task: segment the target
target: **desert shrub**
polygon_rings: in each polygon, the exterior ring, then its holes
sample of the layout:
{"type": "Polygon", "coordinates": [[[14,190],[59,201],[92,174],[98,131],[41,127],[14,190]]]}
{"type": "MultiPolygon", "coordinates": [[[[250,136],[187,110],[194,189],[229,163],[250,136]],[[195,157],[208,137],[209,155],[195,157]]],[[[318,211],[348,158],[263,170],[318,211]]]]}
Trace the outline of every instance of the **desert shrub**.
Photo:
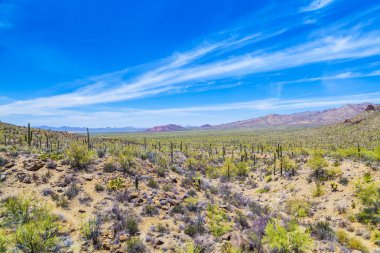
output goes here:
{"type": "Polygon", "coordinates": [[[0,249],[7,249],[1,252],[8,250],[26,252],[34,253],[41,252],[51,252],[56,247],[59,242],[58,236],[60,227],[58,223],[58,216],[51,214],[47,206],[41,203],[36,199],[30,196],[20,196],[16,197],[8,197],[1,205],[2,214],[5,222],[4,229],[0,236],[0,249]],[[6,230],[7,237],[5,241],[3,236],[5,233],[6,230]]]}
{"type": "Polygon", "coordinates": [[[150,204],[146,204],[143,208],[142,210],[142,214],[145,215],[150,216],[154,216],[158,214],[159,212],[159,211],[155,206],[150,204]]]}
{"type": "Polygon", "coordinates": [[[356,193],[359,198],[364,206],[364,207],[361,211],[357,216],[358,221],[365,223],[370,223],[377,224],[380,219],[380,186],[378,182],[364,183],[366,182],[359,182],[356,186],[356,193]]]}
{"type": "Polygon", "coordinates": [[[286,208],[287,213],[295,217],[302,218],[306,217],[309,215],[310,211],[310,205],[306,200],[298,199],[291,199],[286,201],[285,210],[286,208]]]}
{"type": "Polygon", "coordinates": [[[240,225],[242,229],[250,228],[249,227],[248,219],[246,215],[240,211],[237,211],[236,219],[235,222],[240,225]]]}
{"type": "Polygon", "coordinates": [[[189,197],[185,199],[183,203],[184,203],[184,205],[188,210],[192,212],[196,212],[198,208],[198,202],[199,202],[198,198],[194,197],[189,197]]]}
{"type": "Polygon", "coordinates": [[[346,177],[340,177],[339,182],[341,184],[346,186],[347,184],[348,186],[349,181],[350,180],[346,177]]]}
{"type": "Polygon", "coordinates": [[[236,164],[236,176],[240,177],[244,177],[248,176],[249,167],[247,163],[245,162],[240,162],[236,164]]]}
{"type": "MultiPolygon", "coordinates": [[[[291,171],[293,172],[294,175],[296,169],[296,165],[295,161],[291,159],[287,156],[284,156],[282,159],[282,164],[283,168],[286,172],[291,171]]],[[[278,162],[281,162],[279,159],[278,162]]],[[[278,168],[280,166],[279,164],[278,168]]]]}
{"type": "Polygon", "coordinates": [[[83,169],[84,168],[89,164],[93,157],[93,152],[89,151],[87,146],[78,142],[73,142],[75,143],[71,143],[70,147],[67,149],[66,154],[67,155],[70,162],[71,166],[79,169],[83,169]]]}
{"type": "Polygon", "coordinates": [[[325,174],[325,168],[330,164],[319,154],[314,154],[311,159],[307,162],[307,164],[313,171],[311,175],[311,177],[313,177],[318,180],[324,180],[325,174]]]}
{"type": "Polygon", "coordinates": [[[163,167],[159,167],[157,170],[157,175],[160,177],[165,177],[167,169],[163,167]]]}
{"type": "Polygon", "coordinates": [[[107,189],[111,191],[117,191],[123,188],[124,187],[124,183],[125,183],[124,179],[120,178],[117,178],[110,180],[107,185],[107,189]]]}
{"type": "Polygon", "coordinates": [[[331,166],[326,169],[325,180],[331,180],[341,176],[343,173],[340,167],[335,167],[331,166]]]}
{"type": "Polygon", "coordinates": [[[312,234],[320,240],[333,240],[335,237],[335,233],[333,229],[330,226],[328,222],[321,221],[312,226],[312,234]]]}
{"type": "Polygon", "coordinates": [[[7,248],[8,241],[6,236],[4,232],[5,231],[0,230],[0,252],[6,252],[7,248]]]}
{"type": "Polygon", "coordinates": [[[358,151],[357,147],[352,147],[350,148],[344,148],[346,149],[340,148],[338,149],[332,154],[338,157],[344,158],[351,157],[358,157],[358,151]]]}
{"type": "Polygon", "coordinates": [[[222,175],[228,178],[228,179],[231,178],[236,175],[236,166],[232,159],[226,159],[223,165],[220,170],[222,175]]]}
{"type": "Polygon", "coordinates": [[[104,191],[104,189],[105,189],[103,185],[99,183],[96,183],[95,186],[95,191],[100,192],[104,191]]]}
{"type": "Polygon", "coordinates": [[[137,237],[133,237],[127,241],[127,247],[128,253],[142,253],[146,252],[146,248],[142,241],[137,237]]]}
{"type": "Polygon", "coordinates": [[[126,231],[131,235],[135,235],[139,230],[138,223],[136,218],[132,216],[128,216],[130,217],[127,217],[126,222],[126,231]]]}
{"type": "Polygon", "coordinates": [[[272,181],[273,179],[271,175],[269,175],[264,178],[264,182],[268,183],[272,181]]]}
{"type": "Polygon", "coordinates": [[[325,194],[323,193],[325,193],[322,185],[318,180],[316,183],[316,186],[312,193],[312,196],[315,197],[319,197],[323,195],[325,194]]]}
{"type": "Polygon", "coordinates": [[[51,197],[54,202],[55,202],[58,207],[64,208],[68,208],[69,204],[69,201],[67,197],[63,195],[56,194],[52,194],[51,197]]]}
{"type": "Polygon", "coordinates": [[[75,183],[71,183],[66,191],[66,195],[69,200],[73,199],[76,195],[77,196],[80,191],[80,190],[79,186],[75,183]]]}
{"type": "Polygon", "coordinates": [[[207,208],[207,210],[206,215],[210,233],[216,237],[222,236],[226,233],[230,232],[232,229],[232,225],[227,214],[225,210],[222,209],[218,206],[209,204],[207,208]]]}
{"type": "Polygon", "coordinates": [[[134,161],[132,155],[129,153],[120,153],[118,156],[117,160],[124,172],[126,173],[130,172],[131,169],[134,163],[134,161]]]}
{"type": "Polygon", "coordinates": [[[184,214],[185,212],[185,211],[182,205],[175,205],[171,210],[171,214],[184,214]]]}
{"type": "Polygon", "coordinates": [[[52,216],[47,216],[40,220],[29,222],[25,224],[18,227],[15,232],[15,243],[17,248],[24,252],[36,253],[39,252],[51,252],[59,242],[58,235],[59,227],[56,221],[56,218],[52,216]]]}
{"type": "Polygon", "coordinates": [[[262,193],[266,193],[270,191],[270,186],[268,185],[266,185],[260,189],[256,190],[256,192],[261,194],[262,193]]]}
{"type": "Polygon", "coordinates": [[[282,252],[286,253],[295,252],[307,252],[312,249],[313,245],[313,241],[309,233],[302,231],[298,225],[294,223],[288,224],[288,226],[286,227],[281,226],[277,220],[273,220],[268,222],[263,239],[264,242],[267,243],[270,249],[276,252],[282,252]]]}
{"type": "Polygon", "coordinates": [[[200,253],[204,252],[204,249],[199,245],[198,245],[191,241],[188,241],[185,246],[181,249],[176,250],[176,252],[181,253],[200,253]]]}
{"type": "Polygon", "coordinates": [[[91,218],[84,222],[81,227],[81,232],[82,234],[87,240],[92,242],[95,247],[98,247],[99,243],[99,238],[101,234],[101,222],[99,218],[95,217],[96,218],[91,218]]]}
{"type": "Polygon", "coordinates": [[[20,197],[8,197],[2,204],[2,214],[4,215],[6,224],[23,224],[29,222],[31,218],[31,214],[32,214],[31,210],[36,211],[38,212],[37,207],[33,203],[33,199],[29,196],[24,196],[20,197]]]}
{"type": "Polygon", "coordinates": [[[97,148],[96,151],[98,157],[101,158],[105,157],[106,153],[106,148],[105,147],[103,148],[97,148]]]}
{"type": "Polygon", "coordinates": [[[361,239],[355,236],[350,236],[345,230],[341,229],[339,229],[336,233],[338,242],[342,245],[343,245],[350,248],[351,249],[355,250],[359,250],[364,253],[369,253],[369,251],[361,239]]]}
{"type": "Polygon", "coordinates": [[[150,178],[148,182],[148,187],[155,189],[158,189],[159,187],[159,186],[157,182],[157,181],[154,180],[154,178],[150,178]]]}
{"type": "Polygon", "coordinates": [[[190,237],[194,237],[197,235],[202,234],[205,232],[204,219],[202,216],[198,215],[195,219],[196,220],[188,222],[186,227],[185,228],[184,233],[190,236],[190,237]]]}
{"type": "Polygon", "coordinates": [[[0,167],[1,167],[7,164],[8,162],[9,161],[5,158],[1,156],[0,157],[0,167]]]}
{"type": "Polygon", "coordinates": [[[376,230],[376,229],[372,231],[371,236],[371,241],[378,245],[380,245],[380,230],[376,230]]]}
{"type": "Polygon", "coordinates": [[[348,208],[348,205],[346,201],[342,200],[343,201],[338,202],[336,206],[336,210],[341,214],[346,213],[348,208]]]}
{"type": "Polygon", "coordinates": [[[114,158],[108,157],[103,166],[103,171],[107,173],[111,173],[116,171],[117,169],[114,158]]]}
{"type": "Polygon", "coordinates": [[[230,242],[226,242],[222,245],[221,252],[222,253],[242,253],[243,251],[237,247],[234,247],[230,242]]]}
{"type": "Polygon", "coordinates": [[[269,217],[267,216],[258,216],[257,218],[253,220],[252,225],[252,232],[248,235],[249,237],[250,243],[255,251],[253,252],[261,252],[263,251],[262,246],[262,239],[265,234],[265,229],[268,223],[269,219],[269,217]]]}

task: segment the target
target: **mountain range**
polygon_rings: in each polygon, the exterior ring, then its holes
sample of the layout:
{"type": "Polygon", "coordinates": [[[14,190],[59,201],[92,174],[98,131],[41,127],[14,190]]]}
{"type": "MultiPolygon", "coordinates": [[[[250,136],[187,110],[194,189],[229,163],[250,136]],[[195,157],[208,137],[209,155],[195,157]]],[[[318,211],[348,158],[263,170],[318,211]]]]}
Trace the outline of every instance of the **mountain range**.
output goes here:
{"type": "MultiPolygon", "coordinates": [[[[265,116],[243,120],[217,125],[211,125],[207,124],[199,127],[185,127],[180,125],[172,124],[157,126],[148,129],[144,128],[126,127],[114,128],[110,127],[104,128],[90,128],[91,133],[105,133],[128,132],[167,132],[193,130],[202,130],[237,129],[244,128],[248,129],[279,128],[304,127],[311,127],[327,125],[343,122],[356,116],[373,105],[370,103],[363,103],[359,104],[348,104],[340,107],[318,111],[308,111],[282,115],[280,114],[270,114],[265,116]]],[[[78,133],[85,133],[88,129],[84,127],[70,127],[66,126],[58,127],[40,126],[39,128],[47,130],[60,131],[78,133]]]]}

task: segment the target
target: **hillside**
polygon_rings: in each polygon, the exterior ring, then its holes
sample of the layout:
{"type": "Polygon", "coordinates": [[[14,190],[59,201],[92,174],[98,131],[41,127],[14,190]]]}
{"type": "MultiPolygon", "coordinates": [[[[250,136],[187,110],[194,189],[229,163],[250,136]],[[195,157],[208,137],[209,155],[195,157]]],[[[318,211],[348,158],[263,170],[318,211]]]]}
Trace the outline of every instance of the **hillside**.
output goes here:
{"type": "Polygon", "coordinates": [[[287,115],[273,114],[257,118],[239,121],[218,125],[213,126],[212,128],[217,129],[249,128],[257,128],[280,127],[286,128],[287,127],[306,127],[326,125],[342,122],[347,119],[351,118],[359,114],[365,110],[370,103],[364,103],[362,104],[350,104],[337,108],[329,109],[321,111],[309,111],[291,114],[287,115]]]}
{"type": "Polygon", "coordinates": [[[117,138],[104,138],[64,133],[31,128],[33,139],[29,146],[24,138],[28,132],[27,128],[0,123],[0,131],[7,139],[0,144],[0,180],[1,184],[0,217],[0,250],[24,247],[30,241],[16,240],[22,237],[50,250],[36,252],[116,252],[120,253],[151,252],[228,252],[272,252],[268,240],[296,240],[295,250],[302,246],[305,250],[297,252],[379,252],[380,239],[377,230],[378,209],[373,208],[379,200],[378,192],[380,179],[380,154],[372,148],[380,143],[380,109],[375,107],[341,123],[311,128],[276,130],[236,130],[184,131],[146,134],[142,133],[126,134],[117,138]],[[22,206],[32,218],[25,221],[15,207],[22,206]],[[273,235],[269,230],[274,225],[283,234],[273,235]],[[24,236],[39,231],[33,238],[24,236]],[[42,240],[47,235],[49,244],[42,240]]]}
{"type": "Polygon", "coordinates": [[[152,128],[145,130],[145,132],[164,132],[177,131],[186,130],[186,128],[179,125],[171,124],[167,124],[169,125],[156,126],[152,128]]]}

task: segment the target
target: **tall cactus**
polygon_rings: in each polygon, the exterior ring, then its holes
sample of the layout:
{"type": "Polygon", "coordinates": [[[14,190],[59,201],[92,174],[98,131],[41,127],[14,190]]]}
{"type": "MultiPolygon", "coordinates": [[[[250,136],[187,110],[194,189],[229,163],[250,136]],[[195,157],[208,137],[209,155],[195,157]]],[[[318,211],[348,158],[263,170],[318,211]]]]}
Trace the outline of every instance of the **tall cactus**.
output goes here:
{"type": "Polygon", "coordinates": [[[170,142],[170,151],[171,163],[175,162],[174,161],[174,152],[173,151],[174,147],[172,142],[170,142]]]}
{"type": "Polygon", "coordinates": [[[25,137],[25,138],[27,142],[29,147],[30,147],[32,143],[32,139],[33,135],[31,130],[30,123],[28,123],[28,131],[26,136],[25,137]]]}
{"type": "Polygon", "coordinates": [[[90,139],[90,135],[89,128],[87,128],[87,143],[88,149],[91,149],[90,139]]]}

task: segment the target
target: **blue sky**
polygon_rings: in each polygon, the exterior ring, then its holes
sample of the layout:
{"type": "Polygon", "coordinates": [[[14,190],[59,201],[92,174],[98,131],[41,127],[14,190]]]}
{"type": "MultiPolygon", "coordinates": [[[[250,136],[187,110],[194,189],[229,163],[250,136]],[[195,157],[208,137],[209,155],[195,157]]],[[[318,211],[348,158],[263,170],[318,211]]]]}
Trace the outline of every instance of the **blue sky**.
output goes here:
{"type": "Polygon", "coordinates": [[[336,107],[347,103],[380,102],[380,4],[372,0],[353,1],[335,0],[273,0],[269,1],[215,0],[117,1],[83,0],[50,1],[34,0],[0,0],[0,117],[2,121],[23,125],[30,121],[33,125],[111,127],[131,126],[144,127],[172,123],[188,125],[216,124],[260,116],[271,113],[287,113],[336,107]]]}

